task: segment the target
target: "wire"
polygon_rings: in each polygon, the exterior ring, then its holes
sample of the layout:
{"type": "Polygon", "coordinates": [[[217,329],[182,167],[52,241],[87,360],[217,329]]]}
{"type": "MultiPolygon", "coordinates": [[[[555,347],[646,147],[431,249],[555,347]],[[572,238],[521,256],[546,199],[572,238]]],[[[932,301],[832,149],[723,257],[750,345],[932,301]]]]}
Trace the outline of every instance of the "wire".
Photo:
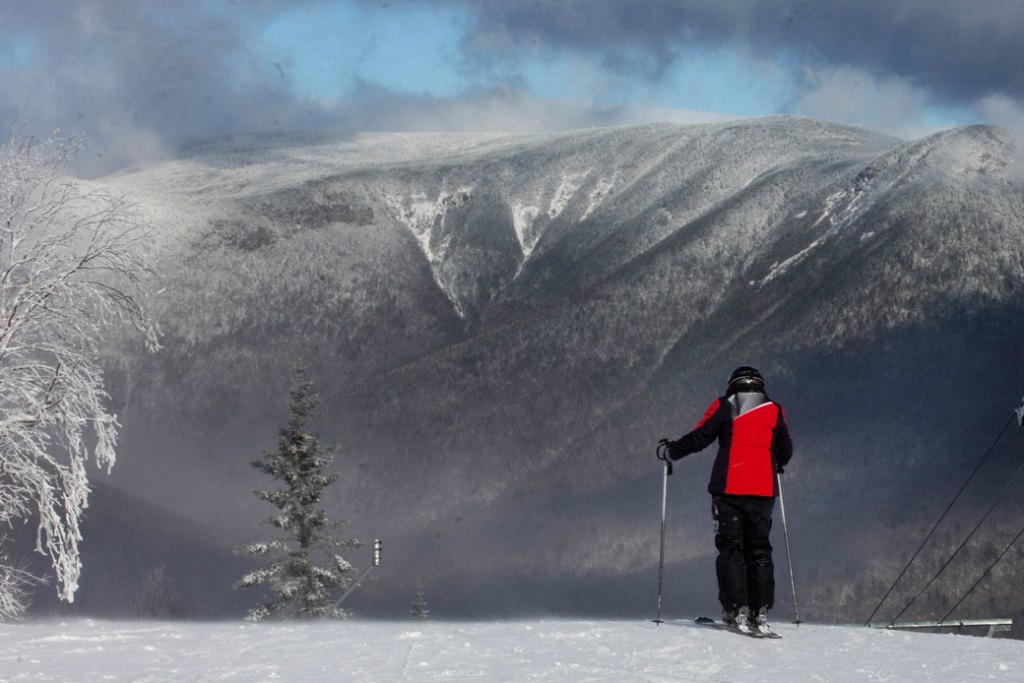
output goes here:
{"type": "Polygon", "coordinates": [[[1015,416],[1011,416],[991,445],[978,462],[960,489],[918,547],[874,609],[864,624],[869,626],[871,621],[894,590],[942,522],[959,499],[971,481],[980,469],[1012,422],[1015,416]]]}
{"type": "Polygon", "coordinates": [[[989,574],[995,566],[1024,534],[1024,526],[1004,549],[989,566],[986,570],[953,607],[940,619],[940,623],[946,620],[966,599],[982,582],[989,574]]]}
{"type": "Polygon", "coordinates": [[[984,516],[980,520],[933,577],[927,583],[907,604],[891,621],[894,622],[907,611],[910,607],[938,578],[970,540],[983,524],[1002,500],[1010,489],[1016,480],[1024,470],[1024,463],[1017,470],[1013,477],[1009,480],[984,516]]]}

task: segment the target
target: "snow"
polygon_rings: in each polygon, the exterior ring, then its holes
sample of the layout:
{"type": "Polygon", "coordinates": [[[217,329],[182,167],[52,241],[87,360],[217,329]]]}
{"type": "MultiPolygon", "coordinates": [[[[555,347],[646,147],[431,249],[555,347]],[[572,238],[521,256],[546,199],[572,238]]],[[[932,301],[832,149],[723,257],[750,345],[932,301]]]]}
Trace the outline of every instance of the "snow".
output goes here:
{"type": "Polygon", "coordinates": [[[580,219],[580,221],[586,220],[608,195],[619,180],[619,175],[617,171],[610,179],[600,178],[589,196],[589,202],[587,207],[580,219]]]}
{"type": "Polygon", "coordinates": [[[436,200],[431,200],[423,193],[415,193],[404,201],[400,198],[386,196],[386,200],[395,212],[400,221],[405,225],[415,237],[427,259],[432,262],[436,261],[436,256],[431,247],[432,231],[436,218],[444,213],[446,194],[441,193],[436,200]]]}
{"type": "Polygon", "coordinates": [[[582,173],[570,174],[562,173],[561,180],[549,207],[548,213],[548,217],[552,220],[556,219],[564,210],[580,186],[587,173],[582,173]]]}
{"type": "Polygon", "coordinates": [[[533,205],[525,205],[513,203],[513,217],[514,229],[521,248],[524,259],[530,256],[539,238],[538,234],[533,230],[534,224],[541,211],[540,207],[533,205]]]}
{"type": "Polygon", "coordinates": [[[425,193],[415,193],[405,199],[385,194],[384,198],[396,216],[410,231],[416,239],[431,268],[435,282],[452,303],[460,317],[465,317],[465,313],[452,283],[440,276],[439,268],[447,254],[451,241],[451,235],[442,232],[439,240],[435,240],[435,229],[442,227],[448,211],[462,203],[472,194],[473,188],[466,185],[452,192],[440,192],[435,200],[430,200],[425,193]]]}
{"type": "Polygon", "coordinates": [[[863,199],[871,188],[871,181],[866,181],[860,189],[838,191],[828,197],[822,213],[811,228],[817,228],[823,221],[828,220],[828,230],[797,253],[781,262],[774,264],[770,271],[759,283],[762,287],[783,274],[802,261],[811,253],[835,235],[861,215],[865,207],[863,199]],[[847,201],[844,207],[839,207],[843,201],[847,201]]]}
{"type": "Polygon", "coordinates": [[[1024,641],[872,630],[856,627],[776,625],[784,640],[755,640],[675,621],[659,626],[647,621],[520,621],[487,623],[426,621],[411,622],[233,623],[78,621],[0,625],[0,681],[239,681],[288,680],[319,681],[727,681],[749,679],[769,683],[800,681],[1020,681],[1024,675],[1024,641]]]}

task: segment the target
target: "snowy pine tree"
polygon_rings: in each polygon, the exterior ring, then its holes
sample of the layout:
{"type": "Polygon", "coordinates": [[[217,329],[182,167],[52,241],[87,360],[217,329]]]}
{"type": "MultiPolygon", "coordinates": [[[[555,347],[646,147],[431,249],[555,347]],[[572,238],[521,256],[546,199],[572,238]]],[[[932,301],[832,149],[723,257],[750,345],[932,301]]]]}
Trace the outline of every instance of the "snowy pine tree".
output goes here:
{"type": "Polygon", "coordinates": [[[429,617],[429,611],[425,594],[421,583],[417,581],[416,589],[413,595],[410,613],[413,619],[424,620],[429,617]]]}
{"type": "Polygon", "coordinates": [[[323,489],[337,480],[337,475],[324,472],[333,460],[335,447],[322,448],[316,435],[305,430],[318,402],[302,367],[294,371],[289,423],[281,432],[277,452],[268,452],[251,465],[283,484],[283,488],[254,492],[256,496],[276,506],[280,512],[268,518],[267,523],[281,531],[281,537],[266,542],[251,544],[238,550],[239,554],[272,560],[269,565],[245,575],[236,585],[245,588],[267,585],[273,598],[250,610],[248,619],[256,621],[270,617],[295,618],[343,617],[346,613],[337,606],[337,599],[357,580],[349,574],[354,568],[336,551],[357,548],[362,544],[355,539],[341,538],[335,534],[344,526],[342,522],[329,520],[319,505],[323,489]]]}

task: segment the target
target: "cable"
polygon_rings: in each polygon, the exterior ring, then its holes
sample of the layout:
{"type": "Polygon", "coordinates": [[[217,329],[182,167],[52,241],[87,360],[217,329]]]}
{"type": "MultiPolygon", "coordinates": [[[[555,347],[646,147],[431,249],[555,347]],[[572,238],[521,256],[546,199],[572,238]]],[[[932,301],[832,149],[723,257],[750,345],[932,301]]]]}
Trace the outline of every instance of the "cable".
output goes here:
{"type": "Polygon", "coordinates": [[[894,622],[907,611],[910,607],[937,579],[966,545],[1002,500],[1016,480],[1024,470],[1024,463],[1017,470],[1013,477],[1009,480],[992,505],[986,513],[933,577],[928,582],[922,589],[918,591],[902,610],[894,617],[890,623],[894,622]]]}
{"type": "Polygon", "coordinates": [[[870,625],[871,621],[896,587],[932,536],[958,500],[991,453],[1005,432],[1013,421],[1015,416],[1011,416],[989,448],[980,459],[960,489],[918,547],[879,602],[866,621],[864,625],[870,625]]]}
{"type": "Polygon", "coordinates": [[[955,611],[989,574],[995,566],[1024,534],[1024,526],[1004,549],[989,566],[986,570],[957,603],[940,619],[940,623],[944,621],[955,611]]]}

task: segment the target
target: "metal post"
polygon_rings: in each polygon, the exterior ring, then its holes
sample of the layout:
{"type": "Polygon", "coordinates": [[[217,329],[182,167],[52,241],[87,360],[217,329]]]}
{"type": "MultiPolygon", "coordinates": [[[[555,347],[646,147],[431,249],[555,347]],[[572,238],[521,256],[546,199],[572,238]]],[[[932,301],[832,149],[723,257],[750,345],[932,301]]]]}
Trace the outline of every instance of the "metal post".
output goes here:
{"type": "Polygon", "coordinates": [[[664,460],[665,466],[663,480],[663,490],[661,512],[661,526],[657,601],[656,616],[654,622],[659,625],[662,623],[661,616],[664,563],[665,546],[668,479],[672,472],[672,468],[670,460],[666,457],[664,460]]]}
{"type": "Polygon", "coordinates": [[[791,549],[781,481],[781,476],[776,472],[776,478],[779,494],[780,509],[784,535],[791,588],[791,592],[793,603],[794,623],[798,625],[802,622],[799,617],[795,584],[793,564],[791,553],[791,549]]]}
{"type": "Polygon", "coordinates": [[[360,577],[348,589],[339,599],[334,605],[336,610],[346,598],[350,595],[353,590],[359,586],[375,567],[379,567],[381,563],[382,549],[382,543],[380,539],[375,539],[373,543],[373,548],[372,563],[360,577]]]}

